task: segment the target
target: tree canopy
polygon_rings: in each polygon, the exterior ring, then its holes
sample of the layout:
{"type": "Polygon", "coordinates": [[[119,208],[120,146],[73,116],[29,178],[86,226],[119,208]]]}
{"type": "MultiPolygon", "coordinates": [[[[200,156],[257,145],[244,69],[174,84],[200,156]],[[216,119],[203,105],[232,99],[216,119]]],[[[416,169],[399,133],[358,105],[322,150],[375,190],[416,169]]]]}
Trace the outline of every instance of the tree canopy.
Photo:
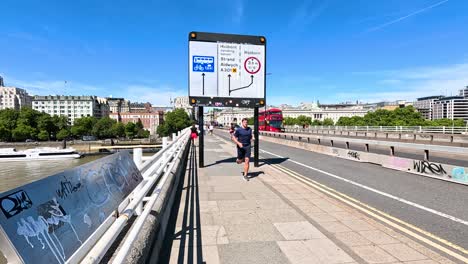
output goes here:
{"type": "MultiPolygon", "coordinates": [[[[49,114],[37,111],[24,106],[21,110],[8,109],[0,110],[0,141],[23,141],[27,139],[37,139],[42,141],[51,140],[60,140],[72,137],[77,138],[87,135],[93,135],[100,139],[122,137],[126,135],[125,125],[107,117],[99,119],[94,117],[84,117],[75,119],[73,127],[69,125],[67,116],[50,116],[49,114]]],[[[143,123],[139,120],[136,124],[128,125],[134,127],[132,133],[130,133],[131,137],[148,137],[150,133],[144,129],[143,123]]]]}
{"type": "Polygon", "coordinates": [[[341,117],[336,124],[338,126],[453,126],[465,126],[464,120],[458,119],[453,120],[449,119],[425,120],[419,112],[412,106],[405,106],[407,107],[398,108],[394,110],[389,110],[381,109],[368,113],[363,117],[354,116],[352,117],[341,117]]]}
{"type": "Polygon", "coordinates": [[[166,119],[163,124],[158,125],[157,133],[162,137],[168,136],[190,126],[192,122],[191,123],[189,115],[183,110],[185,109],[174,109],[176,110],[170,112],[166,114],[166,119]]]}

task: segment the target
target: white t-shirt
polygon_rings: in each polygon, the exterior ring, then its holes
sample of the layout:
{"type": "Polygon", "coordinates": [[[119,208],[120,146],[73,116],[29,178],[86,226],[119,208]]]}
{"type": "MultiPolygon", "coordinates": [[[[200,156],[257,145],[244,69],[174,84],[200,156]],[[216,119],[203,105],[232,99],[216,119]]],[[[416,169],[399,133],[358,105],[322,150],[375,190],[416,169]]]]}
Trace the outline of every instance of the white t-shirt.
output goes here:
{"type": "Polygon", "coordinates": [[[210,125],[209,128],[209,130],[213,130],[214,129],[213,125],[210,125]]]}

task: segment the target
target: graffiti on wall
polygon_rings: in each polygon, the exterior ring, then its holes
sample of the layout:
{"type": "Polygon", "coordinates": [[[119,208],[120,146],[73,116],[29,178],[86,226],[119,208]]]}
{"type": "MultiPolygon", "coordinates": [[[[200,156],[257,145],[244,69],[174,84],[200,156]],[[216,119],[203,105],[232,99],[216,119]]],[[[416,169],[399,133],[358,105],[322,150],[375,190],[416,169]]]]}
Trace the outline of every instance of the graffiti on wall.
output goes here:
{"type": "Polygon", "coordinates": [[[413,168],[416,172],[426,174],[438,175],[439,176],[447,175],[447,173],[443,167],[443,165],[439,163],[435,163],[427,161],[421,160],[414,160],[413,163],[413,168]]]}
{"type": "Polygon", "coordinates": [[[390,156],[392,157],[388,157],[388,161],[389,167],[394,168],[401,170],[406,170],[404,171],[410,170],[411,165],[411,160],[403,158],[396,157],[394,156],[390,156]]]}
{"type": "Polygon", "coordinates": [[[347,156],[354,159],[360,160],[360,154],[356,151],[348,151],[347,156]]]}
{"type": "Polygon", "coordinates": [[[118,207],[143,179],[141,174],[128,151],[123,151],[115,154],[48,177],[43,179],[0,194],[0,223],[10,243],[18,253],[25,263],[66,263],[74,253],[100,226],[118,207]]]}
{"type": "Polygon", "coordinates": [[[452,173],[451,174],[452,178],[459,181],[466,182],[468,183],[468,172],[465,172],[465,168],[461,167],[456,167],[452,169],[452,173]]]}

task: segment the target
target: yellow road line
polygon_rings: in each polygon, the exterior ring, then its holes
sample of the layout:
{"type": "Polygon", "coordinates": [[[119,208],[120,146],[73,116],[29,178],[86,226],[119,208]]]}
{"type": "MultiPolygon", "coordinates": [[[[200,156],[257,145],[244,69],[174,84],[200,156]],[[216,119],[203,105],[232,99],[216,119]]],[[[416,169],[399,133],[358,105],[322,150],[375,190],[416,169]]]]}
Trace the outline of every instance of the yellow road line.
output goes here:
{"type": "Polygon", "coordinates": [[[414,226],[399,219],[389,215],[374,208],[355,199],[337,191],[327,186],[317,182],[280,165],[270,164],[273,167],[291,176],[305,184],[310,186],[339,200],[371,216],[419,240],[437,249],[466,263],[468,263],[468,258],[465,257],[449,249],[426,238],[418,234],[383,217],[384,216],[408,227],[427,236],[459,251],[468,254],[467,250],[459,246],[421,229],[414,226]],[[375,212],[381,214],[381,216],[374,213],[375,212]]]}

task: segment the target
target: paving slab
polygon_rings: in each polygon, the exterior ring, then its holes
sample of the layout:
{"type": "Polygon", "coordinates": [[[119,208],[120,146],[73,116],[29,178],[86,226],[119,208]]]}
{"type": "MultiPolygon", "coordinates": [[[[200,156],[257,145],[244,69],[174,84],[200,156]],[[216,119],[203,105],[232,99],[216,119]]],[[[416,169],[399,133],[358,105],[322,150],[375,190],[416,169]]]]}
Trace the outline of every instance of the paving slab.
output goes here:
{"type": "Polygon", "coordinates": [[[317,260],[315,256],[312,252],[303,242],[304,241],[279,241],[277,242],[281,250],[286,256],[292,264],[310,264],[317,263],[317,260]]]}
{"type": "Polygon", "coordinates": [[[344,251],[329,239],[325,238],[326,239],[321,239],[307,240],[303,242],[313,253],[317,259],[319,263],[331,263],[329,264],[338,263],[343,263],[354,262],[354,259],[351,257],[344,251]]]}
{"type": "Polygon", "coordinates": [[[371,230],[369,231],[363,231],[357,232],[373,243],[379,245],[392,244],[400,242],[397,239],[393,238],[382,231],[378,230],[371,230]]]}
{"type": "Polygon", "coordinates": [[[215,223],[227,226],[232,225],[237,225],[241,224],[250,225],[258,225],[264,223],[268,223],[268,221],[260,217],[256,211],[252,210],[245,210],[243,211],[220,211],[222,212],[212,214],[215,223]]]}
{"type": "Polygon", "coordinates": [[[377,246],[373,245],[369,245],[365,246],[358,246],[352,247],[353,251],[367,262],[370,263],[388,263],[397,262],[397,259],[382,249],[377,246]]]}
{"type": "Polygon", "coordinates": [[[340,233],[349,232],[353,231],[351,229],[340,222],[338,221],[334,221],[332,222],[325,222],[321,223],[321,226],[331,233],[335,234],[336,233],[340,233]]]}
{"type": "Polygon", "coordinates": [[[232,200],[240,200],[245,199],[241,192],[214,192],[208,194],[208,199],[211,201],[232,200]]]}
{"type": "Polygon", "coordinates": [[[285,239],[271,223],[262,223],[260,224],[238,224],[226,226],[226,229],[229,240],[234,243],[238,242],[261,241],[280,241],[285,239]]]}
{"type": "Polygon", "coordinates": [[[356,232],[343,232],[341,233],[336,233],[335,235],[338,239],[344,243],[349,246],[355,246],[368,245],[372,245],[372,242],[367,239],[363,236],[356,232]]]}
{"type": "Polygon", "coordinates": [[[250,264],[248,263],[257,264],[286,264],[290,263],[275,241],[270,241],[268,242],[260,242],[238,243],[234,243],[223,245],[218,246],[221,263],[226,264],[250,264]]]}
{"type": "Polygon", "coordinates": [[[380,247],[389,253],[396,258],[401,261],[406,261],[423,260],[428,258],[425,256],[413,249],[404,244],[399,243],[397,244],[393,244],[381,245],[380,247]]]}
{"type": "Polygon", "coordinates": [[[300,213],[293,209],[283,209],[279,208],[281,209],[262,210],[258,210],[258,214],[261,218],[266,220],[272,223],[289,222],[303,221],[306,219],[300,213]]]}
{"type": "Polygon", "coordinates": [[[325,235],[307,221],[303,221],[299,222],[292,222],[278,223],[274,223],[274,225],[283,236],[287,240],[301,240],[312,239],[325,238],[325,235]]]}

